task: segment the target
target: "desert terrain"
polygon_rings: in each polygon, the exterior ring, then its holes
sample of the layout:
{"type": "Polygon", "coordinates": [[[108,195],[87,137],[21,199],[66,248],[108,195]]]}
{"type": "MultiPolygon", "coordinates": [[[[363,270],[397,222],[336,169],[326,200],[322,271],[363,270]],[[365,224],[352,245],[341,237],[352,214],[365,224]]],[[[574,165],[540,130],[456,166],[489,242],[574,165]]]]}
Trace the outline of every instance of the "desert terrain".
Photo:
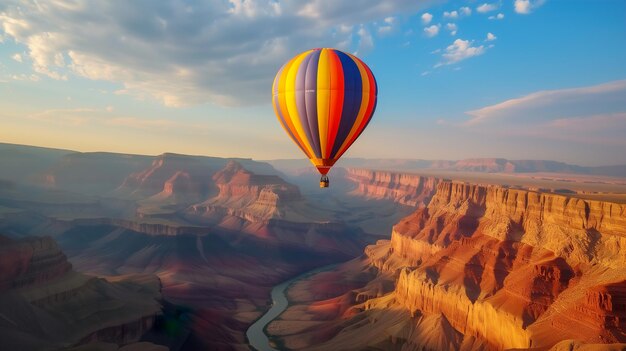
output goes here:
{"type": "Polygon", "coordinates": [[[264,332],[278,349],[398,349],[566,349],[607,343],[617,350],[625,340],[626,277],[623,272],[626,229],[626,178],[613,174],[615,167],[603,172],[561,165],[553,172],[540,160],[521,170],[495,167],[492,159],[471,160],[471,169],[427,169],[405,166],[406,161],[374,161],[366,168],[363,160],[346,160],[358,167],[338,167],[332,171],[330,189],[317,189],[317,176],[298,161],[284,160],[266,162],[173,154],[153,156],[77,152],[0,143],[3,167],[0,171],[0,267],[1,281],[0,332],[8,344],[35,350],[128,349],[143,347],[158,350],[250,350],[246,330],[270,308],[272,288],[302,273],[333,264],[321,273],[306,276],[286,286],[287,309],[269,323],[264,332]],[[386,170],[387,164],[399,166],[397,171],[386,170]]]}

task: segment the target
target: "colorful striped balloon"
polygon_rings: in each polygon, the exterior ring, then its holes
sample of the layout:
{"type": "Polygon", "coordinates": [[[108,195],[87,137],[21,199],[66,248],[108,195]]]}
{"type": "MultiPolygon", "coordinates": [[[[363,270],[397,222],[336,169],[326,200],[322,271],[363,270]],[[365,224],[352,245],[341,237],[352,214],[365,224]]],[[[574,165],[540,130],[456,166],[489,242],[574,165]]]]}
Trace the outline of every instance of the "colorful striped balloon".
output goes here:
{"type": "Polygon", "coordinates": [[[367,126],[374,112],[377,101],[377,86],[375,78],[368,66],[355,56],[335,49],[325,48],[318,48],[301,53],[289,61],[278,71],[273,84],[273,106],[279,121],[290,137],[302,150],[316,167],[322,175],[326,175],[329,170],[354,142],[367,126]]]}

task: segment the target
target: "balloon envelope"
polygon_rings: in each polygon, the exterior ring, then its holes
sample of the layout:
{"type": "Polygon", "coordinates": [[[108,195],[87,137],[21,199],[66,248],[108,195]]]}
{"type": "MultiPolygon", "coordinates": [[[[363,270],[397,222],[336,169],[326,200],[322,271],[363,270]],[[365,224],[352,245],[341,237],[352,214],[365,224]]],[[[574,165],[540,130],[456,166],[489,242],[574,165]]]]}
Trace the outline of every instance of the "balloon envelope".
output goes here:
{"type": "Polygon", "coordinates": [[[371,119],[377,103],[377,86],[375,78],[368,66],[355,56],[335,49],[320,48],[306,51],[296,56],[286,63],[277,73],[272,88],[274,109],[279,121],[289,136],[302,150],[317,168],[324,176],[334,164],[361,134],[371,119]]]}

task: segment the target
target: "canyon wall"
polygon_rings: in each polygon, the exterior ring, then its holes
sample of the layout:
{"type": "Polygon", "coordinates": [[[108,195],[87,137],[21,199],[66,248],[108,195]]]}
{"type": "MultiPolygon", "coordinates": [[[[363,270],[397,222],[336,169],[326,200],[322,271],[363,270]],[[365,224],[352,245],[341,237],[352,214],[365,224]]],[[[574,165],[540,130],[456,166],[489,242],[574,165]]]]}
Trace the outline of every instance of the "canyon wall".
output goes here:
{"type": "Polygon", "coordinates": [[[394,226],[390,240],[381,240],[365,249],[365,258],[342,266],[332,273],[343,283],[331,283],[315,278],[294,287],[300,304],[289,308],[270,328],[280,342],[291,348],[314,350],[335,349],[462,350],[541,349],[586,344],[612,344],[617,350],[626,338],[626,205],[495,186],[486,186],[441,180],[428,206],[417,209],[394,226]],[[286,328],[297,321],[309,321],[301,327],[286,328]]]}
{"type": "Polygon", "coordinates": [[[135,342],[151,327],[160,312],[160,282],[155,276],[143,275],[120,277],[113,282],[75,272],[54,240],[49,237],[30,237],[16,240],[0,235],[0,336],[3,348],[14,350],[51,350],[88,342],[101,341],[123,344],[135,342]]]}
{"type": "Polygon", "coordinates": [[[414,207],[426,206],[435,192],[437,184],[441,181],[437,178],[422,176],[415,174],[352,168],[347,168],[346,178],[354,182],[356,187],[351,194],[373,199],[388,199],[401,204],[414,207]]]}
{"type": "Polygon", "coordinates": [[[467,337],[479,338],[495,349],[542,347],[551,346],[560,340],[573,338],[586,342],[626,342],[626,270],[626,205],[581,199],[492,186],[481,186],[450,182],[442,182],[428,207],[417,211],[394,227],[391,241],[378,244],[389,248],[377,265],[397,274],[395,302],[413,313],[443,315],[454,329],[467,337]]]}

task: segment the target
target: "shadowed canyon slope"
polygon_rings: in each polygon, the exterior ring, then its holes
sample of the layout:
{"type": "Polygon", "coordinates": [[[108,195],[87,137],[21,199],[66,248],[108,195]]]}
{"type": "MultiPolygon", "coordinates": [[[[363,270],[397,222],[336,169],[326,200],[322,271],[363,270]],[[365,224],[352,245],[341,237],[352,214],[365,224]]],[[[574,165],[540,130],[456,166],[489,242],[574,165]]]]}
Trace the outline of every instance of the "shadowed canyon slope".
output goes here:
{"type": "Polygon", "coordinates": [[[288,293],[295,304],[267,329],[280,344],[290,348],[323,349],[399,349],[406,350],[548,348],[565,339],[575,339],[588,344],[626,342],[626,228],[626,205],[570,198],[563,196],[491,186],[480,186],[441,181],[430,204],[405,218],[393,228],[391,240],[382,240],[366,249],[364,258],[341,266],[337,271],[320,274],[297,284],[288,293]]]}
{"type": "MultiPolygon", "coordinates": [[[[55,182],[41,181],[52,177],[31,177],[25,182],[3,181],[0,185],[0,231],[15,239],[48,234],[55,238],[72,263],[79,271],[100,276],[114,277],[131,274],[150,274],[159,278],[163,299],[170,310],[167,317],[183,327],[166,341],[178,350],[213,349],[247,349],[244,331],[266,308],[271,287],[305,270],[358,256],[372,238],[355,226],[327,216],[330,211],[313,207],[294,185],[285,182],[271,166],[250,160],[213,158],[166,154],[153,158],[138,156],[141,162],[135,163],[137,157],[114,154],[100,155],[79,154],[58,159],[61,165],[54,164],[42,170],[43,174],[53,174],[55,182]],[[88,169],[108,169],[115,177],[96,178],[94,186],[89,181],[88,169]],[[129,163],[134,167],[114,166],[129,163]]],[[[60,334],[58,341],[69,347],[81,340],[60,334]]],[[[59,309],[67,314],[66,305],[59,304],[59,309]]],[[[107,291],[98,285],[96,291],[107,291]]]]}
{"type": "Polygon", "coordinates": [[[3,349],[12,350],[53,350],[74,344],[98,341],[125,344],[138,341],[144,333],[152,327],[157,316],[161,314],[159,279],[152,275],[119,276],[109,281],[75,272],[53,239],[48,237],[14,240],[0,235],[0,337],[3,349]]]}

